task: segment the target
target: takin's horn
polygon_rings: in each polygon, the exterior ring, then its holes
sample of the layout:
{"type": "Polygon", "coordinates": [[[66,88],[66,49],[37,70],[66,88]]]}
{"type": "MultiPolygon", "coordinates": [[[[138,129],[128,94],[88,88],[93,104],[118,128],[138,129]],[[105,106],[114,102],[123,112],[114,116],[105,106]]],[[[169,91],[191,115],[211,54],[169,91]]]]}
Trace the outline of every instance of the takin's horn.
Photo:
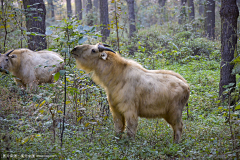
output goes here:
{"type": "Polygon", "coordinates": [[[12,50],[7,53],[6,52],[6,56],[10,56],[8,55],[14,51],[14,49],[12,50]]]}
{"type": "Polygon", "coordinates": [[[111,47],[107,44],[103,44],[104,47],[111,47]]]}
{"type": "Polygon", "coordinates": [[[105,51],[110,51],[116,54],[114,51],[108,48],[103,46],[104,45],[98,45],[98,48],[100,52],[105,51]]]}

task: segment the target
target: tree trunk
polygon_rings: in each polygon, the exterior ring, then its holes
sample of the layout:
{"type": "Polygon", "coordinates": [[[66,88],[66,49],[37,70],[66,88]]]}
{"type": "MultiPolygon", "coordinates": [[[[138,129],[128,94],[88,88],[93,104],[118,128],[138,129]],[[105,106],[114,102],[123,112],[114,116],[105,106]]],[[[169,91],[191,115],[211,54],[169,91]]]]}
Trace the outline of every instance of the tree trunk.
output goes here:
{"type": "Polygon", "coordinates": [[[199,0],[199,15],[202,16],[204,15],[204,0],[199,0]]]}
{"type": "Polygon", "coordinates": [[[108,0],[100,0],[100,8],[99,6],[100,12],[100,24],[102,37],[102,41],[105,42],[107,38],[108,36],[109,38],[110,30],[108,29],[109,27],[109,22],[108,7],[108,0]]]}
{"type": "Polygon", "coordinates": [[[235,66],[229,63],[234,59],[234,52],[236,52],[237,48],[237,20],[239,15],[239,11],[237,6],[236,4],[236,0],[221,0],[221,7],[220,11],[221,23],[221,58],[222,56],[221,64],[220,69],[221,67],[220,75],[219,92],[219,96],[223,98],[221,99],[224,100],[226,96],[222,94],[224,90],[226,89],[222,87],[225,85],[228,85],[229,83],[233,83],[235,87],[236,83],[236,76],[231,74],[233,67],[235,66]]]}
{"type": "Polygon", "coordinates": [[[180,13],[180,17],[178,23],[181,24],[185,23],[186,19],[186,9],[185,4],[186,6],[186,0],[181,0],[181,6],[180,13]]]}
{"type": "Polygon", "coordinates": [[[54,9],[53,0],[48,0],[48,4],[50,7],[51,12],[51,16],[52,20],[55,20],[55,16],[54,9]]]}
{"type": "Polygon", "coordinates": [[[24,9],[26,10],[25,14],[26,18],[26,22],[27,32],[32,32],[37,35],[29,35],[28,44],[28,48],[32,50],[42,50],[47,48],[46,36],[45,35],[46,28],[45,24],[46,12],[45,5],[43,1],[44,0],[23,0],[24,9]],[[42,34],[43,35],[38,35],[40,34],[42,34]]]}
{"type": "Polygon", "coordinates": [[[71,18],[72,14],[71,0],[66,0],[67,2],[67,14],[68,18],[71,18]]]}
{"type": "Polygon", "coordinates": [[[209,38],[210,39],[215,39],[215,0],[206,0],[205,5],[205,11],[204,15],[205,19],[205,36],[209,38]]]}
{"type": "Polygon", "coordinates": [[[99,6],[99,0],[94,0],[93,3],[94,6],[97,13],[99,6]]]}
{"type": "Polygon", "coordinates": [[[191,21],[195,19],[195,11],[194,4],[193,0],[187,0],[188,4],[188,9],[189,7],[188,12],[189,21],[191,21]]]}
{"type": "Polygon", "coordinates": [[[80,0],[75,0],[75,14],[77,15],[78,19],[78,20],[82,20],[82,1],[80,0]]]}
{"type": "Polygon", "coordinates": [[[86,10],[87,15],[92,9],[92,0],[89,0],[87,1],[86,10]]]}
{"type": "Polygon", "coordinates": [[[128,8],[129,22],[129,37],[131,38],[136,30],[135,21],[135,15],[134,4],[134,0],[127,0],[128,8]]]}
{"type": "Polygon", "coordinates": [[[163,24],[163,22],[166,22],[166,7],[165,6],[166,0],[158,0],[159,7],[160,9],[159,8],[160,14],[160,24],[163,24]]]}

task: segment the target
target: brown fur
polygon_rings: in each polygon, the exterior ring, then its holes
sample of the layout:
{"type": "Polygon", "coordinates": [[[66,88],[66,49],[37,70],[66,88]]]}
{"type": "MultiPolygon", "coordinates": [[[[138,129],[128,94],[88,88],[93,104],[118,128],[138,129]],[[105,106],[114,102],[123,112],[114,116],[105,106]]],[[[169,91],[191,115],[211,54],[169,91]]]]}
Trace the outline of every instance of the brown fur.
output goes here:
{"type": "Polygon", "coordinates": [[[19,85],[25,87],[29,86],[31,88],[35,88],[38,84],[45,83],[52,83],[53,81],[53,75],[51,74],[55,73],[64,68],[64,61],[62,57],[57,53],[50,51],[41,51],[35,52],[28,49],[16,49],[8,56],[4,55],[0,55],[0,65],[2,69],[9,70],[15,77],[16,75],[15,82],[19,85]],[[8,59],[8,61],[5,60],[8,59]],[[55,65],[57,66],[52,66],[55,65]]]}
{"type": "Polygon", "coordinates": [[[116,132],[118,134],[123,132],[126,125],[127,132],[129,136],[134,138],[137,130],[138,121],[138,117],[155,118],[163,118],[172,126],[174,133],[174,140],[176,143],[180,142],[182,131],[182,111],[188,100],[190,92],[189,86],[184,78],[177,73],[167,70],[147,70],[138,63],[132,60],[125,59],[119,55],[109,51],[99,52],[98,45],[86,45],[76,46],[74,51],[72,53],[76,59],[77,67],[89,72],[93,72],[93,77],[94,81],[104,87],[108,96],[108,100],[113,117],[116,132]],[[102,59],[102,55],[106,55],[106,59],[102,59]],[[96,50],[93,54],[92,49],[96,50]]]}

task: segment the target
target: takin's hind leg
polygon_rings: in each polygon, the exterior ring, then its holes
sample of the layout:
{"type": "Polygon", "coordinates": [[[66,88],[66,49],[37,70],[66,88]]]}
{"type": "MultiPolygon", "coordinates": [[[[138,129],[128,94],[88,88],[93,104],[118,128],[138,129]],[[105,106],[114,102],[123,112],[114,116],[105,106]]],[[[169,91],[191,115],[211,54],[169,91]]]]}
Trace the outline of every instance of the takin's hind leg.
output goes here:
{"type": "Polygon", "coordinates": [[[179,143],[181,139],[182,131],[183,124],[182,121],[182,111],[177,112],[179,113],[175,112],[172,114],[168,114],[168,115],[165,119],[171,126],[173,130],[173,137],[174,135],[173,139],[174,143],[179,143]]]}

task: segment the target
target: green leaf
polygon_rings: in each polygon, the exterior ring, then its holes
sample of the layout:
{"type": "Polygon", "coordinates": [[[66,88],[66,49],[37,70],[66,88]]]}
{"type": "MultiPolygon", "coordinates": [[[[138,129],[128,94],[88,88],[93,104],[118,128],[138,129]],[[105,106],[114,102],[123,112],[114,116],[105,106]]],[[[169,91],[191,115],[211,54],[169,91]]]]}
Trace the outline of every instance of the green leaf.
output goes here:
{"type": "Polygon", "coordinates": [[[83,44],[84,42],[88,40],[88,37],[84,36],[85,37],[80,38],[78,42],[79,45],[83,44]]]}
{"type": "Polygon", "coordinates": [[[62,77],[65,73],[67,71],[65,70],[60,70],[59,72],[62,77]]]}
{"type": "Polygon", "coordinates": [[[58,71],[54,76],[54,80],[57,81],[59,79],[60,75],[60,73],[58,71]]]}
{"type": "Polygon", "coordinates": [[[21,142],[23,144],[27,143],[29,139],[29,137],[25,137],[21,142]]]}
{"type": "Polygon", "coordinates": [[[83,31],[83,27],[84,26],[80,25],[77,27],[78,31],[83,31]]]}
{"type": "Polygon", "coordinates": [[[51,35],[53,32],[50,30],[48,30],[44,33],[47,35],[51,35]]]}
{"type": "Polygon", "coordinates": [[[235,109],[236,110],[240,110],[240,104],[236,106],[235,109]]]}

